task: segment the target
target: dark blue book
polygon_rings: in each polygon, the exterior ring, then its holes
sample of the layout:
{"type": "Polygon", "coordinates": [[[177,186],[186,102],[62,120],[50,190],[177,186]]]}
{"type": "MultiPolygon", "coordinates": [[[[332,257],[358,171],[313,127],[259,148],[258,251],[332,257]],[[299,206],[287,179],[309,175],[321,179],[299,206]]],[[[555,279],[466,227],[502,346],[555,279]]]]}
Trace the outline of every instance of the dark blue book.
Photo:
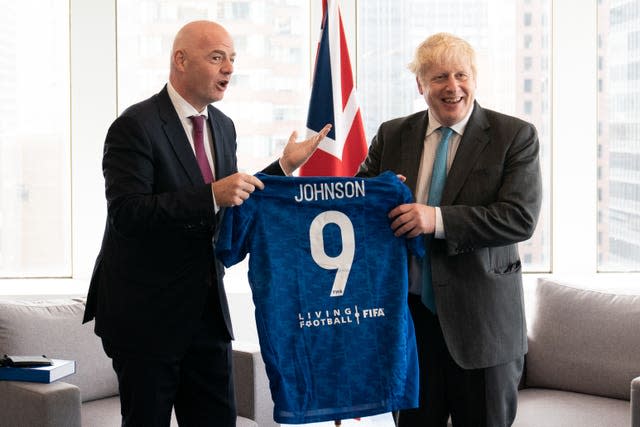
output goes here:
{"type": "Polygon", "coordinates": [[[48,366],[26,367],[0,367],[0,380],[23,381],[46,383],[50,383],[57,380],[75,373],[75,361],[69,360],[51,359],[52,364],[48,366]]]}

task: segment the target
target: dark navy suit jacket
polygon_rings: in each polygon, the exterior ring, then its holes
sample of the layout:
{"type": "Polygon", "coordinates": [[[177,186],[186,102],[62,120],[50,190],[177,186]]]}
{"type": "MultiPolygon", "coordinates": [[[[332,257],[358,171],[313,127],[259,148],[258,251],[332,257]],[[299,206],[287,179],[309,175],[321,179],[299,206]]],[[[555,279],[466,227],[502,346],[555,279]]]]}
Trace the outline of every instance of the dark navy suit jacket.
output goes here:
{"type": "MultiPolygon", "coordinates": [[[[114,347],[128,354],[172,358],[179,357],[186,349],[202,317],[208,297],[222,340],[231,340],[233,334],[223,282],[224,268],[215,257],[214,242],[224,209],[215,215],[211,186],[204,183],[192,149],[165,87],[161,92],[127,109],[111,125],[105,140],[103,160],[107,205],[107,221],[101,248],[95,264],[87,299],[84,322],[95,318],[95,332],[114,347]]],[[[210,104],[208,112],[214,143],[216,180],[237,172],[236,133],[232,120],[210,104]]],[[[283,175],[277,161],[263,171],[283,175]]]]}

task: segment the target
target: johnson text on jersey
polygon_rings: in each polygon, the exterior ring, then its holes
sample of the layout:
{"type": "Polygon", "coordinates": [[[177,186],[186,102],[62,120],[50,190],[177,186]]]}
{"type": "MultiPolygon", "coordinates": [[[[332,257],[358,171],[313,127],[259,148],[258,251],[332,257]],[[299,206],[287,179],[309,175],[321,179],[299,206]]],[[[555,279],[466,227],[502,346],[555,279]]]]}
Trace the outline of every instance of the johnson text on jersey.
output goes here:
{"type": "Polygon", "coordinates": [[[337,199],[365,197],[365,180],[357,180],[353,181],[333,181],[299,184],[299,194],[294,197],[295,201],[299,203],[305,201],[332,200],[337,199]]]}

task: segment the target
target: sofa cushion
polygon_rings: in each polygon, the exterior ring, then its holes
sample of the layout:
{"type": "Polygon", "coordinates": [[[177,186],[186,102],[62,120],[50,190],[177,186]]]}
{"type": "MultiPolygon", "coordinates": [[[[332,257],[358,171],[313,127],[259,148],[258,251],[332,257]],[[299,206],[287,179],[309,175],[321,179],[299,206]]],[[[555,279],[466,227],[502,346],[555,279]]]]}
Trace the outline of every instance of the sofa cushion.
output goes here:
{"type": "Polygon", "coordinates": [[[584,394],[554,390],[532,388],[520,391],[518,398],[518,410],[512,427],[559,427],[570,426],[591,427],[614,426],[624,426],[629,424],[629,402],[624,400],[606,398],[584,394]]]}
{"type": "Polygon", "coordinates": [[[81,324],[86,300],[82,298],[68,298],[34,299],[11,297],[1,297],[0,302],[0,354],[31,355],[39,355],[44,354],[51,358],[76,360],[76,373],[61,380],[80,387],[82,402],[118,394],[117,380],[109,359],[103,351],[100,339],[93,333],[93,322],[81,324]]]}
{"type": "Polygon", "coordinates": [[[640,295],[624,295],[584,289],[546,279],[539,279],[536,290],[535,306],[529,328],[529,351],[526,357],[526,387],[539,387],[564,390],[629,400],[631,379],[640,375],[640,366],[638,362],[640,347],[640,295]]]}

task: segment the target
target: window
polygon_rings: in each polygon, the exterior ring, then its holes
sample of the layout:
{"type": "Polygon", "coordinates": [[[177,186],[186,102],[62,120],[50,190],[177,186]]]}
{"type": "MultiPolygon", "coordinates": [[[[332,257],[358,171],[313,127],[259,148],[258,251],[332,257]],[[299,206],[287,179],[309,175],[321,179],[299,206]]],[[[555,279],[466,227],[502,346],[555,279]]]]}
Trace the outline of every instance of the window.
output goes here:
{"type": "Polygon", "coordinates": [[[19,4],[12,2],[3,2],[0,29],[0,269],[0,277],[62,277],[71,275],[71,235],[70,142],[69,5],[67,1],[49,2],[26,0],[19,4]]]}
{"type": "Polygon", "coordinates": [[[290,2],[286,4],[276,0],[261,2],[236,1],[219,2],[217,8],[204,6],[195,12],[182,0],[169,0],[161,2],[166,16],[158,17],[153,12],[158,0],[119,0],[117,13],[118,75],[118,111],[159,91],[167,81],[169,59],[174,35],[184,23],[196,19],[209,19],[223,23],[233,37],[237,55],[231,85],[224,100],[215,104],[234,120],[238,134],[238,147],[239,167],[250,173],[259,171],[279,155],[284,144],[273,144],[274,140],[286,142],[293,129],[304,130],[309,92],[310,64],[303,52],[309,52],[309,5],[305,2],[290,2]]]}
{"type": "Polygon", "coordinates": [[[233,2],[232,5],[233,15],[233,19],[240,20],[245,19],[249,19],[249,16],[250,6],[248,2],[233,2]]]}
{"type": "Polygon", "coordinates": [[[598,120],[601,124],[598,141],[599,158],[602,172],[598,178],[599,210],[601,218],[598,227],[599,244],[598,249],[599,271],[640,271],[640,148],[640,90],[638,83],[640,72],[638,57],[640,26],[640,16],[638,2],[622,2],[604,2],[599,6],[598,23],[598,69],[599,87],[598,120]]]}
{"type": "Polygon", "coordinates": [[[531,93],[532,91],[532,80],[530,79],[524,79],[524,92],[527,93],[531,93]]]}
{"type": "Polygon", "coordinates": [[[525,49],[530,49],[532,46],[533,40],[531,35],[529,34],[525,34],[523,40],[524,40],[523,44],[525,49]]]}
{"type": "Polygon", "coordinates": [[[523,102],[523,113],[527,115],[531,115],[533,112],[533,105],[531,101],[527,100],[523,102]]]}
{"type": "Polygon", "coordinates": [[[530,71],[532,68],[533,62],[533,58],[530,56],[525,56],[523,59],[524,70],[526,71],[530,71]]]}
{"type": "MultiPolygon", "coordinates": [[[[372,0],[358,3],[358,47],[359,57],[357,83],[366,134],[369,139],[375,134],[378,125],[386,120],[427,108],[424,100],[417,91],[414,76],[405,68],[413,56],[415,47],[429,35],[441,31],[451,32],[465,38],[476,50],[479,68],[477,99],[482,106],[520,117],[534,124],[539,131],[545,195],[550,191],[550,134],[551,110],[543,100],[550,98],[549,83],[551,71],[546,65],[551,54],[549,47],[542,44],[551,29],[545,25],[525,28],[523,24],[530,23],[534,17],[531,6],[523,13],[525,1],[485,0],[481,2],[465,0],[426,0],[407,2],[396,2],[391,7],[386,0],[372,0]],[[515,72],[519,64],[533,63],[542,64],[541,69],[529,69],[526,78],[515,72]],[[537,93],[530,93],[533,79],[541,83],[542,90],[537,93]],[[517,45],[514,40],[525,40],[524,46],[517,45]],[[498,50],[494,46],[506,46],[498,50]]],[[[550,256],[550,199],[546,197],[536,233],[530,240],[521,244],[520,249],[528,271],[549,271],[551,267],[550,256]]],[[[546,18],[551,12],[551,1],[544,0],[535,7],[535,22],[552,22],[546,18]]]]}
{"type": "Polygon", "coordinates": [[[530,13],[525,13],[523,17],[524,26],[527,27],[531,26],[532,22],[532,14],[530,13]]]}

